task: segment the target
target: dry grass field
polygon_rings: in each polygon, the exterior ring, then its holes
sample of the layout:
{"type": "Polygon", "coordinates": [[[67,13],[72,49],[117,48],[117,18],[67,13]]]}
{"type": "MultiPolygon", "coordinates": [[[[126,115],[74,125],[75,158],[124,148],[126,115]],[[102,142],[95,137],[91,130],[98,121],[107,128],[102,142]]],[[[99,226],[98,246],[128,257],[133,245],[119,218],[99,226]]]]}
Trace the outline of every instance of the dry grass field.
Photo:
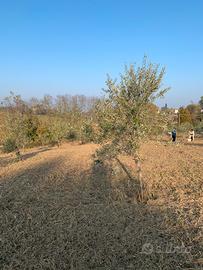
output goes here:
{"type": "MultiPolygon", "coordinates": [[[[138,203],[136,197],[137,180],[130,180],[120,165],[115,162],[111,164],[94,164],[92,156],[98,146],[92,144],[80,145],[76,143],[65,144],[58,148],[38,148],[26,150],[23,154],[23,160],[17,163],[12,154],[0,154],[0,269],[7,270],[24,269],[49,270],[78,270],[89,269],[108,270],[113,269],[117,270],[136,269],[140,270],[191,269],[201,269],[202,247],[203,203],[203,139],[198,139],[192,144],[174,144],[166,142],[148,142],[141,147],[141,154],[143,166],[143,177],[149,199],[138,203]]],[[[131,172],[134,164],[128,157],[119,157],[127,170],[131,172]]]]}

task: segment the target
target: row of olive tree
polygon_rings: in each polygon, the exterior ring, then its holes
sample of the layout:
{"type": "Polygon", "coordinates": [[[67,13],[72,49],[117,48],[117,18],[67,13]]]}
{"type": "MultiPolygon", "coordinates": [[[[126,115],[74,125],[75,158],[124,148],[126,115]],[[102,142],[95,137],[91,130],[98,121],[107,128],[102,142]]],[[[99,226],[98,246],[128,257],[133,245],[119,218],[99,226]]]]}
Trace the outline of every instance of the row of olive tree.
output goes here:
{"type": "MultiPolygon", "coordinates": [[[[62,106],[56,103],[52,107],[48,101],[53,100],[50,96],[49,100],[46,95],[43,100],[35,103],[37,107],[35,107],[29,102],[23,100],[20,95],[16,95],[11,92],[10,96],[5,98],[2,103],[1,111],[2,122],[2,129],[0,141],[3,143],[3,147],[6,152],[10,152],[15,150],[19,153],[19,148],[29,147],[37,145],[56,144],[60,146],[61,142],[66,139],[70,140],[77,139],[83,142],[91,140],[93,136],[92,135],[91,123],[93,107],[97,99],[95,98],[84,98],[83,102],[78,102],[79,98],[73,97],[72,98],[63,96],[64,100],[63,104],[67,108],[62,110],[62,106]],[[35,110],[40,107],[41,111],[35,110]]],[[[58,102],[59,97],[55,98],[58,102]]]]}

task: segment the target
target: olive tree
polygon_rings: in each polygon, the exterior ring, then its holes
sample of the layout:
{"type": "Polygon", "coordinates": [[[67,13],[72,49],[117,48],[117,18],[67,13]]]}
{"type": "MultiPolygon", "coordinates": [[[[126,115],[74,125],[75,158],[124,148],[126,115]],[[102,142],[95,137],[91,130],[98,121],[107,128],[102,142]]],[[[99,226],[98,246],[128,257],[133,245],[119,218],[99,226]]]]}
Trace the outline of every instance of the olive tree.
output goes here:
{"type": "MultiPolygon", "coordinates": [[[[116,158],[118,155],[123,153],[132,156],[136,164],[138,175],[138,179],[141,184],[141,166],[139,152],[140,143],[149,135],[152,130],[153,120],[150,113],[150,105],[158,98],[162,97],[169,88],[162,88],[162,81],[165,73],[165,69],[161,68],[157,65],[148,62],[145,56],[141,66],[136,68],[134,65],[130,65],[130,67],[126,67],[124,72],[120,77],[120,81],[112,80],[109,75],[106,82],[105,97],[98,104],[96,109],[97,121],[98,140],[102,146],[98,152],[98,155],[110,158],[116,158]]],[[[158,115],[160,112],[156,111],[158,115]]]]}
{"type": "Polygon", "coordinates": [[[28,146],[34,142],[37,136],[38,119],[31,114],[26,102],[23,101],[20,95],[15,95],[12,91],[9,97],[6,97],[3,104],[5,105],[4,120],[4,140],[3,144],[5,152],[9,152],[16,151],[17,158],[20,158],[20,150],[18,149],[28,146]]]}
{"type": "Polygon", "coordinates": [[[58,117],[56,119],[56,117],[52,119],[52,122],[50,126],[49,125],[50,139],[51,139],[50,142],[56,144],[59,148],[64,138],[66,138],[67,135],[70,129],[70,125],[64,118],[58,117]]]}

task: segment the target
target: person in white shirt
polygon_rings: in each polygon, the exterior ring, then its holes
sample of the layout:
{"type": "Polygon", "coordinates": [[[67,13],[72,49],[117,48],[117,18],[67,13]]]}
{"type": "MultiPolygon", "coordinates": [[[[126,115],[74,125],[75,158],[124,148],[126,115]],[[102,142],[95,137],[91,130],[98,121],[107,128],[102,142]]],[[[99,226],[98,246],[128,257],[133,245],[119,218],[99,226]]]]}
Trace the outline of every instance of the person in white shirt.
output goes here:
{"type": "Polygon", "coordinates": [[[189,141],[192,141],[190,142],[194,141],[194,138],[195,134],[194,129],[191,129],[189,132],[189,141]]]}

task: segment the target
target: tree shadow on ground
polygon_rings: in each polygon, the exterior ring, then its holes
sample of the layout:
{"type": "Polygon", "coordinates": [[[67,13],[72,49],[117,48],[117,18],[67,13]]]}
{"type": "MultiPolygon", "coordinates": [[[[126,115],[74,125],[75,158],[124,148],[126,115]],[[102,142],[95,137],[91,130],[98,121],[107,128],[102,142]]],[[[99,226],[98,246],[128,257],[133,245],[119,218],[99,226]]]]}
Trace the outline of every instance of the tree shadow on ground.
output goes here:
{"type": "Polygon", "coordinates": [[[48,147],[42,147],[44,148],[40,148],[36,151],[24,154],[22,154],[22,160],[25,160],[33,157],[39,154],[40,153],[46,152],[53,149],[54,148],[48,147]]]}
{"type": "MultiPolygon", "coordinates": [[[[54,148],[46,147],[44,148],[40,148],[36,151],[31,152],[27,153],[22,153],[21,156],[22,160],[26,160],[35,156],[39,154],[40,153],[42,153],[50,150],[54,148]]],[[[15,153],[13,153],[11,157],[11,155],[5,157],[1,157],[0,163],[0,167],[4,167],[8,166],[8,165],[19,161],[17,159],[15,153]]]]}
{"type": "MultiPolygon", "coordinates": [[[[182,246],[183,234],[182,228],[177,226],[175,212],[173,208],[152,207],[145,203],[139,203],[132,199],[132,193],[130,201],[125,189],[121,188],[122,184],[128,180],[120,172],[118,182],[114,183],[115,178],[108,164],[93,164],[91,168],[76,175],[65,167],[62,172],[60,166],[62,161],[52,159],[51,163],[45,162],[35,167],[23,170],[12,179],[3,179],[5,183],[2,187],[0,201],[0,208],[2,216],[0,223],[0,233],[1,237],[0,246],[0,269],[58,269],[63,270],[72,269],[119,270],[134,269],[143,270],[164,269],[168,270],[183,269],[184,263],[190,259],[192,253],[174,251],[174,248],[182,246]],[[170,221],[174,226],[166,224],[170,221]]],[[[131,190],[130,182],[127,190],[131,190]]]]}

